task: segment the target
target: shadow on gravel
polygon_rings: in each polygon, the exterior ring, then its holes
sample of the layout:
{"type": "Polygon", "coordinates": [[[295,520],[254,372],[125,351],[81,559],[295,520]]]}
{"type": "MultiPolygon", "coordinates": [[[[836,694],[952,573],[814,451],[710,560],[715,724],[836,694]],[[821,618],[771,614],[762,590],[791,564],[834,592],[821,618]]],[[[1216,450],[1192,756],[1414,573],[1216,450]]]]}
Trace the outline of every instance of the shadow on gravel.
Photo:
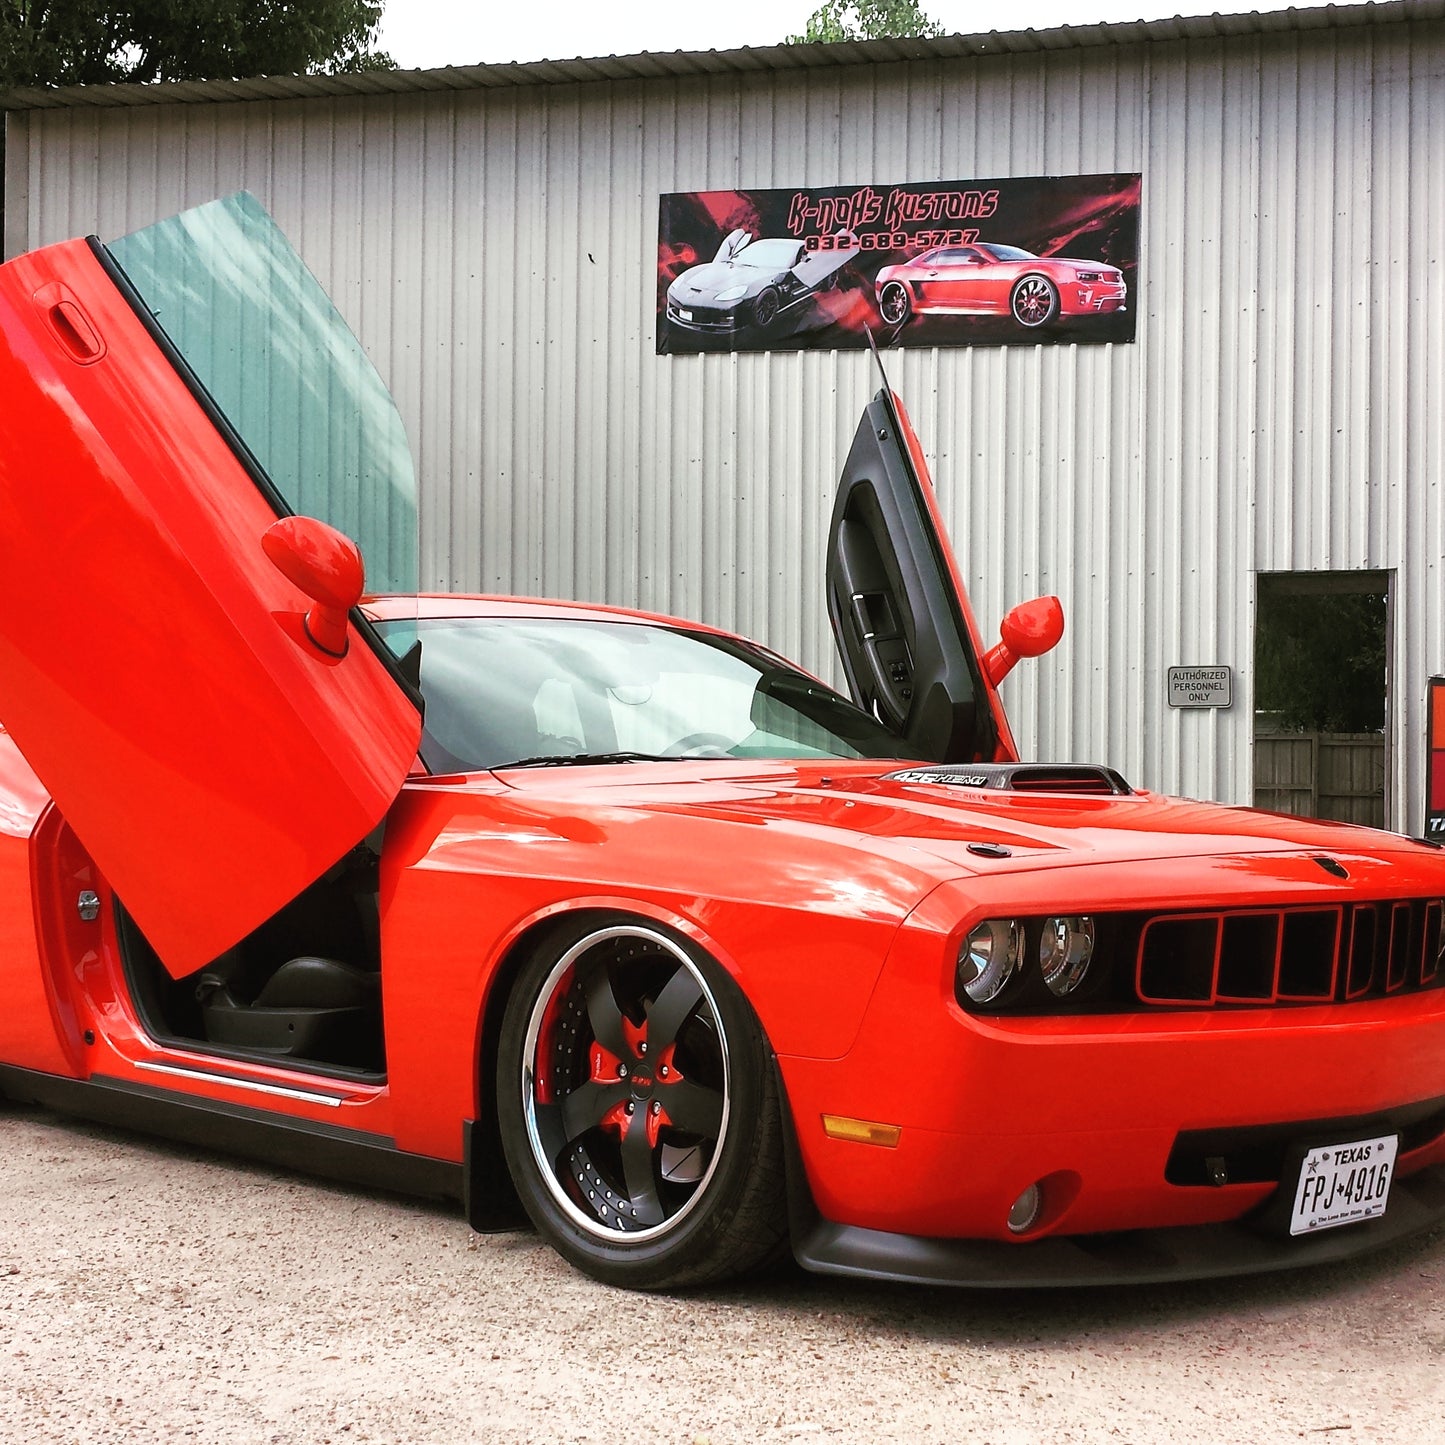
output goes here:
{"type": "Polygon", "coordinates": [[[1103,1335],[1175,1332],[1221,1320],[1240,1322],[1329,1311],[1367,1298],[1387,1310],[1398,1305],[1404,1281],[1434,1297],[1445,1274],[1445,1232],[1436,1230],[1348,1262],[1231,1278],[1179,1283],[1069,1289],[957,1289],[840,1279],[808,1274],[794,1265],[769,1278],[714,1291],[708,1298],[752,1312],[831,1318],[939,1343],[1008,1346],[1055,1345],[1103,1335]]]}
{"type": "MultiPolygon", "coordinates": [[[[655,1298],[661,1303],[698,1305],[712,1315],[736,1312],[781,1326],[804,1320],[846,1329],[885,1332],[943,1344],[1012,1347],[1049,1346],[1137,1333],[1184,1332],[1228,1320],[1232,1325],[1335,1311],[1344,1303],[1357,1315],[1399,1310],[1403,1294],[1418,1292],[1433,1300],[1445,1275],[1445,1231],[1435,1231],[1347,1262],[1233,1278],[1169,1284],[1069,1289],[971,1290],[849,1280],[809,1274],[789,1261],[756,1278],[704,1291],[655,1298]]],[[[435,1222],[452,1221],[459,1238],[480,1242],[480,1266],[506,1271],[569,1270],[527,1230],[484,1236],[471,1236],[457,1204],[361,1188],[279,1169],[232,1155],[197,1149],[57,1115],[29,1105],[0,1104],[0,1118],[22,1119],[73,1140],[123,1147],[139,1157],[217,1167],[261,1182],[282,1181],[348,1200],[366,1199],[435,1222]]],[[[598,1296],[646,1300],[597,1283],[598,1296]]]]}

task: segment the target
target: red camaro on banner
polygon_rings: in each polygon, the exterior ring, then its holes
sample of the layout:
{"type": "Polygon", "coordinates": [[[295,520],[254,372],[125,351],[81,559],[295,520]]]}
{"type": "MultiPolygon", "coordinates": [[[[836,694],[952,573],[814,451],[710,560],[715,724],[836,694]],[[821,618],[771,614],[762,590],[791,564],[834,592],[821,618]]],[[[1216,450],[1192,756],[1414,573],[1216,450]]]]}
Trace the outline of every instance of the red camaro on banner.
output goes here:
{"type": "Polygon", "coordinates": [[[663,194],[660,200],[657,351],[844,349],[864,346],[866,327],[891,346],[1133,341],[1141,176],[1116,174],[818,188],[663,194]]]}

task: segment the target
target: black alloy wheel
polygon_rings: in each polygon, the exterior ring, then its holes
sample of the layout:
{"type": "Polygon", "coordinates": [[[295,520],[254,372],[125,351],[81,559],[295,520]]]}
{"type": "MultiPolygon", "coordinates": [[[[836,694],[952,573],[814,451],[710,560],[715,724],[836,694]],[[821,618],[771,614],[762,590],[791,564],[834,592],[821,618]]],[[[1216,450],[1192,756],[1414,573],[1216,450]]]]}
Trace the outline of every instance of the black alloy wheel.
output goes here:
{"type": "Polygon", "coordinates": [[[779,1102],[773,1062],[757,1020],[730,975],[687,941],[642,919],[595,916],[556,935],[526,963],[506,1006],[498,1061],[497,1096],[503,1145],[518,1193],[539,1231],[571,1262],[598,1279],[624,1288],[659,1289],[713,1282],[758,1266],[780,1253],[787,1240],[779,1102]]]}
{"type": "Polygon", "coordinates": [[[759,330],[766,331],[775,323],[781,308],[780,296],[775,287],[768,286],[761,291],[753,303],[753,316],[755,324],[759,330]]]}

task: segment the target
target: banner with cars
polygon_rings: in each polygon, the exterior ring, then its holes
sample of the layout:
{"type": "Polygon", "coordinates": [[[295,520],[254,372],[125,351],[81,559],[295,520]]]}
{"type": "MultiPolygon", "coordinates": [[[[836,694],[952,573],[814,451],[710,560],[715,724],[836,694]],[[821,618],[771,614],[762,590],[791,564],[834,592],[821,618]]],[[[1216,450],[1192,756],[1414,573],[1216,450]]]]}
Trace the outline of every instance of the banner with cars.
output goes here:
{"type": "Polygon", "coordinates": [[[1133,341],[1135,333],[1141,177],[1138,173],[664,194],[660,200],[656,345],[659,354],[749,350],[848,349],[867,346],[867,329],[885,346],[941,346],[1133,341]]]}

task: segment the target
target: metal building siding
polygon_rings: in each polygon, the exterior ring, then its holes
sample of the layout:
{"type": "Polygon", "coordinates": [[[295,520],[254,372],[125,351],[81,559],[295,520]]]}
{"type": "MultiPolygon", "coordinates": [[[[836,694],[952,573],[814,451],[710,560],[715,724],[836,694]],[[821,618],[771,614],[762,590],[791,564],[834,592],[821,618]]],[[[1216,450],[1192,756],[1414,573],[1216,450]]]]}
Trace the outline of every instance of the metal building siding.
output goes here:
{"type": "Polygon", "coordinates": [[[1144,785],[1241,802],[1250,798],[1253,614],[1258,570],[1376,568],[1396,571],[1394,822],[1418,827],[1424,678],[1445,668],[1440,480],[1445,453],[1445,24],[1432,20],[941,59],[422,93],[25,113],[11,153],[12,187],[28,201],[28,245],[90,230],[112,235],[241,185],[256,191],[297,243],[394,387],[422,477],[423,585],[568,595],[698,616],[760,637],[826,674],[833,671],[820,568],[833,482],[873,376],[859,353],[662,357],[654,355],[656,198],[673,190],[1140,170],[1144,175],[1137,343],[892,352],[886,363],[923,436],[980,622],[991,633],[1008,604],[1050,590],[1064,598],[1069,630],[1054,657],[1021,665],[1004,691],[1026,755],[1108,761],[1144,785]],[[1168,665],[1219,662],[1236,669],[1232,710],[1176,712],[1165,703],[1168,665]]]}

